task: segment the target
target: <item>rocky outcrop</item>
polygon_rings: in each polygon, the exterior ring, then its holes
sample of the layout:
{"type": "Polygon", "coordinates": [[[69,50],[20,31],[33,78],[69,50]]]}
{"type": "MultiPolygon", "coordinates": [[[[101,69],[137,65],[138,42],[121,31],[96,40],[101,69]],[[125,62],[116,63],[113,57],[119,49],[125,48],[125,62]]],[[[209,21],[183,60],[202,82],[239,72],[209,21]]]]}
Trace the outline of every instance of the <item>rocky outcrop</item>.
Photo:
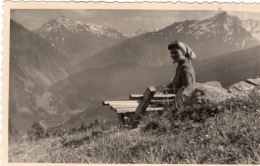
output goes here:
{"type": "Polygon", "coordinates": [[[202,102],[218,103],[225,100],[230,98],[243,97],[247,97],[251,95],[260,99],[260,78],[255,78],[257,79],[248,79],[244,81],[241,81],[232,85],[227,89],[223,88],[219,82],[215,81],[208,82],[204,83],[196,83],[193,85],[189,86],[183,91],[182,95],[183,99],[189,102],[194,103],[204,103],[202,102]]]}
{"type": "Polygon", "coordinates": [[[248,79],[244,82],[246,82],[255,86],[259,86],[260,88],[260,78],[256,78],[258,79],[248,79]]]}
{"type": "Polygon", "coordinates": [[[196,83],[193,85],[186,88],[183,92],[185,99],[193,103],[212,102],[219,102],[231,97],[231,96],[226,89],[222,87],[220,83],[216,81],[210,81],[212,82],[200,83],[196,83]]]}
{"type": "Polygon", "coordinates": [[[251,95],[260,100],[260,88],[255,88],[251,93],[251,95]]]}
{"type": "Polygon", "coordinates": [[[252,92],[255,87],[255,86],[244,81],[240,81],[240,82],[234,84],[229,87],[228,92],[232,94],[234,96],[246,96],[250,93],[252,92]]]}

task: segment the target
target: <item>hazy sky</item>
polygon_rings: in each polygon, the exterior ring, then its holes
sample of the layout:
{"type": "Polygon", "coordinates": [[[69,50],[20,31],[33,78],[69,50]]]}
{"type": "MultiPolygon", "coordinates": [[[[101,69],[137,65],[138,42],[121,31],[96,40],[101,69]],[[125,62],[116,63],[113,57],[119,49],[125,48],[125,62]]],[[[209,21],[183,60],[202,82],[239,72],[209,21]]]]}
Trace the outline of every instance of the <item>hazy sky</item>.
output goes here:
{"type": "MultiPolygon", "coordinates": [[[[70,19],[76,20],[80,20],[86,23],[92,23],[96,24],[103,25],[116,29],[123,33],[131,33],[136,31],[140,29],[150,31],[163,28],[174,23],[174,22],[195,19],[203,19],[215,15],[218,11],[194,11],[158,10],[89,10],[78,10],[48,9],[12,9],[11,12],[11,19],[12,19],[21,24],[27,29],[32,30],[38,28],[51,19],[57,18],[61,16],[64,16],[70,19]]],[[[236,12],[230,12],[226,11],[231,15],[235,15],[242,19],[251,19],[260,20],[260,13],[236,12]]]]}

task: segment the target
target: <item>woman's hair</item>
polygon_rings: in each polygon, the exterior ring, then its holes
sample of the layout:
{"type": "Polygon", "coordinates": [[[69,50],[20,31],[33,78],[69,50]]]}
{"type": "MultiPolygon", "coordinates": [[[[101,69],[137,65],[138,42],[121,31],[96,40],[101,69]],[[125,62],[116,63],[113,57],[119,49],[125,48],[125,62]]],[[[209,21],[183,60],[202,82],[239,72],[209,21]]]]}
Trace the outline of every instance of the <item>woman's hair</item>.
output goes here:
{"type": "Polygon", "coordinates": [[[180,46],[178,41],[176,39],[175,41],[169,44],[168,46],[168,50],[172,50],[181,49],[184,54],[184,51],[180,46]]]}
{"type": "Polygon", "coordinates": [[[175,41],[169,44],[168,46],[168,50],[172,50],[179,49],[183,52],[184,56],[190,60],[192,60],[196,58],[196,55],[195,54],[185,43],[179,42],[176,40],[175,41]]]}

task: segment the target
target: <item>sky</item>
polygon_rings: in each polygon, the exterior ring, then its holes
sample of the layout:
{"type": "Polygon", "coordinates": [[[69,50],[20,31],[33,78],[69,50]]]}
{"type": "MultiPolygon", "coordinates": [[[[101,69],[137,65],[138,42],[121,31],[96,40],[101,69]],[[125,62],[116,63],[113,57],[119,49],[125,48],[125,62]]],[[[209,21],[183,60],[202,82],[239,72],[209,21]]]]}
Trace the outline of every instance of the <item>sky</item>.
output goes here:
{"type": "MultiPolygon", "coordinates": [[[[153,31],[157,29],[161,29],[176,22],[181,21],[196,19],[204,19],[213,16],[220,11],[200,11],[192,10],[188,11],[182,10],[115,10],[93,9],[53,9],[11,9],[11,19],[12,19],[21,24],[27,29],[32,30],[39,28],[45,23],[52,19],[55,19],[59,17],[64,16],[70,19],[74,20],[78,20],[87,23],[92,23],[109,27],[115,29],[124,34],[127,34],[135,32],[139,30],[153,31]]],[[[242,19],[251,19],[260,20],[260,13],[238,12],[231,12],[227,11],[228,14],[237,16],[242,19]]]]}

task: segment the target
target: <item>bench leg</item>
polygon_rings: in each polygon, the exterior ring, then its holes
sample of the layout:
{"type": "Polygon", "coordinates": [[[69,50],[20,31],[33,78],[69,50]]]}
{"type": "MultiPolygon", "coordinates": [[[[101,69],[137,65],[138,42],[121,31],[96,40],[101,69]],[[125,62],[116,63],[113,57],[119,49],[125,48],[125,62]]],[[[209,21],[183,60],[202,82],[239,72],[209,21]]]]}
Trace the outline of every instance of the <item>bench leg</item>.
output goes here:
{"type": "Polygon", "coordinates": [[[125,123],[124,114],[122,113],[117,113],[118,119],[120,123],[120,125],[123,125],[121,126],[125,125],[125,123]]]}
{"type": "Polygon", "coordinates": [[[134,122],[134,112],[130,112],[126,113],[124,118],[125,122],[125,126],[129,128],[133,128],[137,127],[134,122]]]}
{"type": "Polygon", "coordinates": [[[118,116],[119,121],[121,126],[133,128],[137,127],[136,124],[136,122],[134,120],[134,113],[129,113],[129,112],[127,113],[119,113],[117,114],[118,116]]]}
{"type": "Polygon", "coordinates": [[[134,121],[139,120],[139,118],[146,110],[146,109],[148,106],[151,100],[156,92],[156,90],[153,86],[149,86],[151,87],[148,87],[144,93],[143,98],[143,99],[139,104],[136,110],[134,116],[134,120],[136,120],[134,121]]]}

